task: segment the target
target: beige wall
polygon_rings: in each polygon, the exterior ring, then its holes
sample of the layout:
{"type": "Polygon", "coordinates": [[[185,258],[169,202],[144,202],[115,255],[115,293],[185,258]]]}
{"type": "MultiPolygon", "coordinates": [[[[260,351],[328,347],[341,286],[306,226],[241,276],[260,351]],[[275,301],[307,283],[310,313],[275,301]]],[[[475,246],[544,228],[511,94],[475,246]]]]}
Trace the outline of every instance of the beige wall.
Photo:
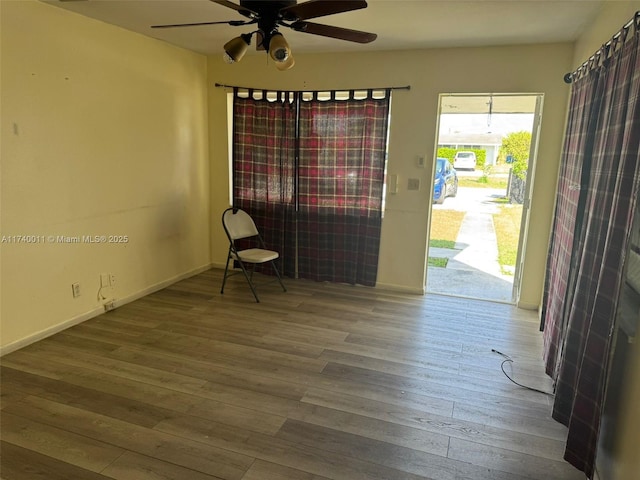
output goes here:
{"type": "Polygon", "coordinates": [[[629,20],[630,20],[636,11],[640,11],[640,0],[609,0],[604,3],[599,14],[583,33],[576,42],[575,47],[572,66],[576,68],[586,61],[592,55],[606,42],[629,20]]]}
{"type": "Polygon", "coordinates": [[[128,235],[126,245],[67,245],[45,241],[35,245],[1,244],[2,347],[96,313],[104,301],[97,299],[101,273],[115,273],[117,286],[102,291],[109,298],[125,300],[213,263],[222,265],[227,245],[217,218],[228,202],[227,123],[226,90],[212,87],[213,82],[279,89],[335,89],[411,85],[411,91],[396,91],[393,98],[389,172],[400,177],[400,193],[388,197],[382,236],[379,285],[418,293],[423,292],[432,167],[417,168],[416,156],[433,157],[439,93],[544,93],[545,99],[539,154],[520,305],[532,308],[539,306],[568,87],[561,82],[562,75],[594,49],[592,39],[622,23],[639,2],[612,2],[574,48],[569,44],[370,53],[296,55],[297,66],[289,72],[276,71],[263,54],[247,56],[239,65],[227,66],[216,56],[209,59],[207,73],[203,57],[36,1],[1,1],[2,33],[2,188],[0,226],[2,235],[128,235]],[[408,193],[405,182],[411,177],[421,178],[421,191],[408,193]],[[72,282],[81,283],[82,297],[73,300],[70,291],[72,282]]]}
{"type": "MultiPolygon", "coordinates": [[[[425,283],[426,248],[431,197],[432,165],[422,168],[416,167],[416,157],[424,156],[431,160],[434,155],[439,93],[476,92],[544,93],[544,109],[535,184],[521,302],[522,307],[537,308],[540,302],[549,232],[568,92],[562,76],[570,69],[573,51],[572,44],[552,45],[482,48],[441,49],[398,52],[296,55],[296,67],[286,72],[277,71],[264,54],[247,56],[238,64],[228,66],[217,56],[209,58],[209,75],[211,82],[271,89],[340,89],[410,85],[412,89],[393,92],[388,171],[399,176],[400,193],[388,196],[383,226],[378,281],[379,286],[421,293],[425,283]],[[421,179],[421,191],[406,191],[406,181],[412,177],[421,179]]],[[[215,219],[228,204],[228,183],[226,89],[212,88],[209,95],[212,199],[212,213],[215,219]]],[[[219,225],[213,225],[211,259],[218,264],[224,263],[227,242],[219,225]]]]}
{"type": "Polygon", "coordinates": [[[32,0],[0,1],[1,20],[1,233],[6,239],[1,245],[1,344],[5,352],[102,311],[103,300],[98,298],[101,273],[114,273],[117,284],[102,291],[105,298],[126,301],[210,264],[209,249],[210,208],[207,121],[206,57],[32,0]],[[128,243],[64,244],[47,236],[127,235],[128,243]],[[34,244],[7,242],[7,236],[36,235],[34,244]],[[82,295],[73,299],[71,285],[79,281],[82,295]]]}
{"type": "Polygon", "coordinates": [[[630,360],[628,380],[626,393],[623,397],[622,406],[623,415],[621,416],[620,427],[620,433],[618,442],[619,462],[617,465],[616,475],[614,479],[608,479],[602,478],[599,480],[640,480],[640,455],[638,455],[638,448],[640,441],[640,348],[637,343],[631,348],[632,356],[630,360]]]}

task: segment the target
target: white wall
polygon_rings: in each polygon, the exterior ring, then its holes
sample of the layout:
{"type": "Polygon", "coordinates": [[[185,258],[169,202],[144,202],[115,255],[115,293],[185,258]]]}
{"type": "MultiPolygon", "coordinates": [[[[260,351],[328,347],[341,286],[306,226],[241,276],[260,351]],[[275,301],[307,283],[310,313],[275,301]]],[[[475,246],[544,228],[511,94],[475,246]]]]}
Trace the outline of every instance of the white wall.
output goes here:
{"type": "MultiPolygon", "coordinates": [[[[425,285],[426,254],[431,198],[432,164],[420,169],[415,162],[419,155],[431,160],[435,153],[439,93],[544,93],[545,101],[530,230],[521,300],[521,306],[536,308],[540,303],[556,180],[569,87],[563,82],[563,75],[570,69],[573,51],[571,44],[550,45],[479,48],[465,48],[366,53],[296,55],[296,66],[289,71],[281,72],[268,62],[263,53],[247,55],[239,64],[225,65],[218,55],[209,58],[209,75],[212,82],[268,89],[341,89],[411,85],[410,91],[401,90],[393,92],[388,171],[399,176],[400,193],[388,196],[382,232],[378,286],[422,293],[425,285]],[[421,191],[406,191],[406,181],[412,177],[421,179],[421,191]],[[451,75],[451,70],[463,66],[470,75],[451,75]]],[[[211,162],[212,213],[216,218],[228,204],[229,177],[227,155],[227,89],[212,88],[209,97],[211,162]]],[[[213,225],[211,255],[214,263],[223,264],[226,253],[226,241],[220,225],[213,225]]]]}
{"type": "Polygon", "coordinates": [[[207,119],[207,77],[205,57],[40,2],[0,1],[1,23],[1,234],[5,240],[1,245],[1,342],[4,352],[102,311],[103,300],[98,298],[101,273],[114,273],[117,284],[102,291],[105,297],[124,301],[210,265],[209,246],[210,213],[207,119]],[[127,236],[126,243],[64,244],[56,236],[127,236]],[[36,243],[15,243],[20,235],[34,235],[36,243]],[[73,299],[71,285],[79,281],[82,295],[73,299]]]}

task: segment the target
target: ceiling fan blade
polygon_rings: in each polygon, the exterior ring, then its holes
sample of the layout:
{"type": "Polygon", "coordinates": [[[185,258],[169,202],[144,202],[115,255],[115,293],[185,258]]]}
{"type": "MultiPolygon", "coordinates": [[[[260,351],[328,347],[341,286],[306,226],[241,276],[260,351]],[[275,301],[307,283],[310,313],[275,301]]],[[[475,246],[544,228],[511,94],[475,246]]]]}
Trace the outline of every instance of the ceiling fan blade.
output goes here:
{"type": "Polygon", "coordinates": [[[363,0],[309,0],[309,1],[280,9],[280,11],[285,21],[296,21],[314,18],[345,12],[361,9],[367,7],[367,2],[363,0]]]}
{"type": "Polygon", "coordinates": [[[225,24],[234,26],[238,26],[247,24],[255,22],[237,20],[233,20],[231,21],[223,21],[207,22],[203,22],[180,24],[154,25],[150,27],[158,29],[161,28],[186,27],[206,25],[225,24]]]}
{"type": "Polygon", "coordinates": [[[215,3],[233,9],[237,11],[242,15],[251,19],[259,17],[258,13],[243,6],[226,0],[209,0],[215,3]]]}
{"type": "Polygon", "coordinates": [[[300,21],[287,26],[297,31],[317,35],[339,39],[359,43],[369,43],[374,41],[378,36],[374,33],[366,32],[327,25],[300,21]]]}

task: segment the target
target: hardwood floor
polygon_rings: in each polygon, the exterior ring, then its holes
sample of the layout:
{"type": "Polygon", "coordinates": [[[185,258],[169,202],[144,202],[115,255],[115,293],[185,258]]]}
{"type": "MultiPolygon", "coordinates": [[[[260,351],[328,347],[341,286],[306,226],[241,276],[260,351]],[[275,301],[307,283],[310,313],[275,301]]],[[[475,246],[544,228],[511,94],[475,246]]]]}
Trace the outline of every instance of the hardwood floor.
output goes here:
{"type": "Polygon", "coordinates": [[[510,355],[516,363],[505,367],[522,383],[549,390],[552,385],[543,372],[537,314],[502,304],[431,295],[425,297],[384,292],[366,288],[287,280],[287,294],[276,285],[262,287],[260,304],[256,304],[242,277],[234,276],[220,296],[221,271],[213,269],[1,358],[1,478],[5,479],[236,480],[455,480],[581,479],[585,477],[562,459],[566,429],[550,418],[550,397],[515,386],[501,372],[502,359],[492,348],[510,355]]]}

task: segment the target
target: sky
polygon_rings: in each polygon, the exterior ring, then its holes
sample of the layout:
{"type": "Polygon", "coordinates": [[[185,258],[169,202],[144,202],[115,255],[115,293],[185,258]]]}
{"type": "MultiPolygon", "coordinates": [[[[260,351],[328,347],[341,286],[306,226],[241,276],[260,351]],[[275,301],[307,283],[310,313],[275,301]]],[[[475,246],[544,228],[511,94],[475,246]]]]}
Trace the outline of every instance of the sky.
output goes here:
{"type": "Polygon", "coordinates": [[[509,133],[523,130],[528,131],[532,130],[534,114],[442,114],[440,117],[440,133],[450,134],[457,133],[492,133],[505,135],[509,133]]]}

